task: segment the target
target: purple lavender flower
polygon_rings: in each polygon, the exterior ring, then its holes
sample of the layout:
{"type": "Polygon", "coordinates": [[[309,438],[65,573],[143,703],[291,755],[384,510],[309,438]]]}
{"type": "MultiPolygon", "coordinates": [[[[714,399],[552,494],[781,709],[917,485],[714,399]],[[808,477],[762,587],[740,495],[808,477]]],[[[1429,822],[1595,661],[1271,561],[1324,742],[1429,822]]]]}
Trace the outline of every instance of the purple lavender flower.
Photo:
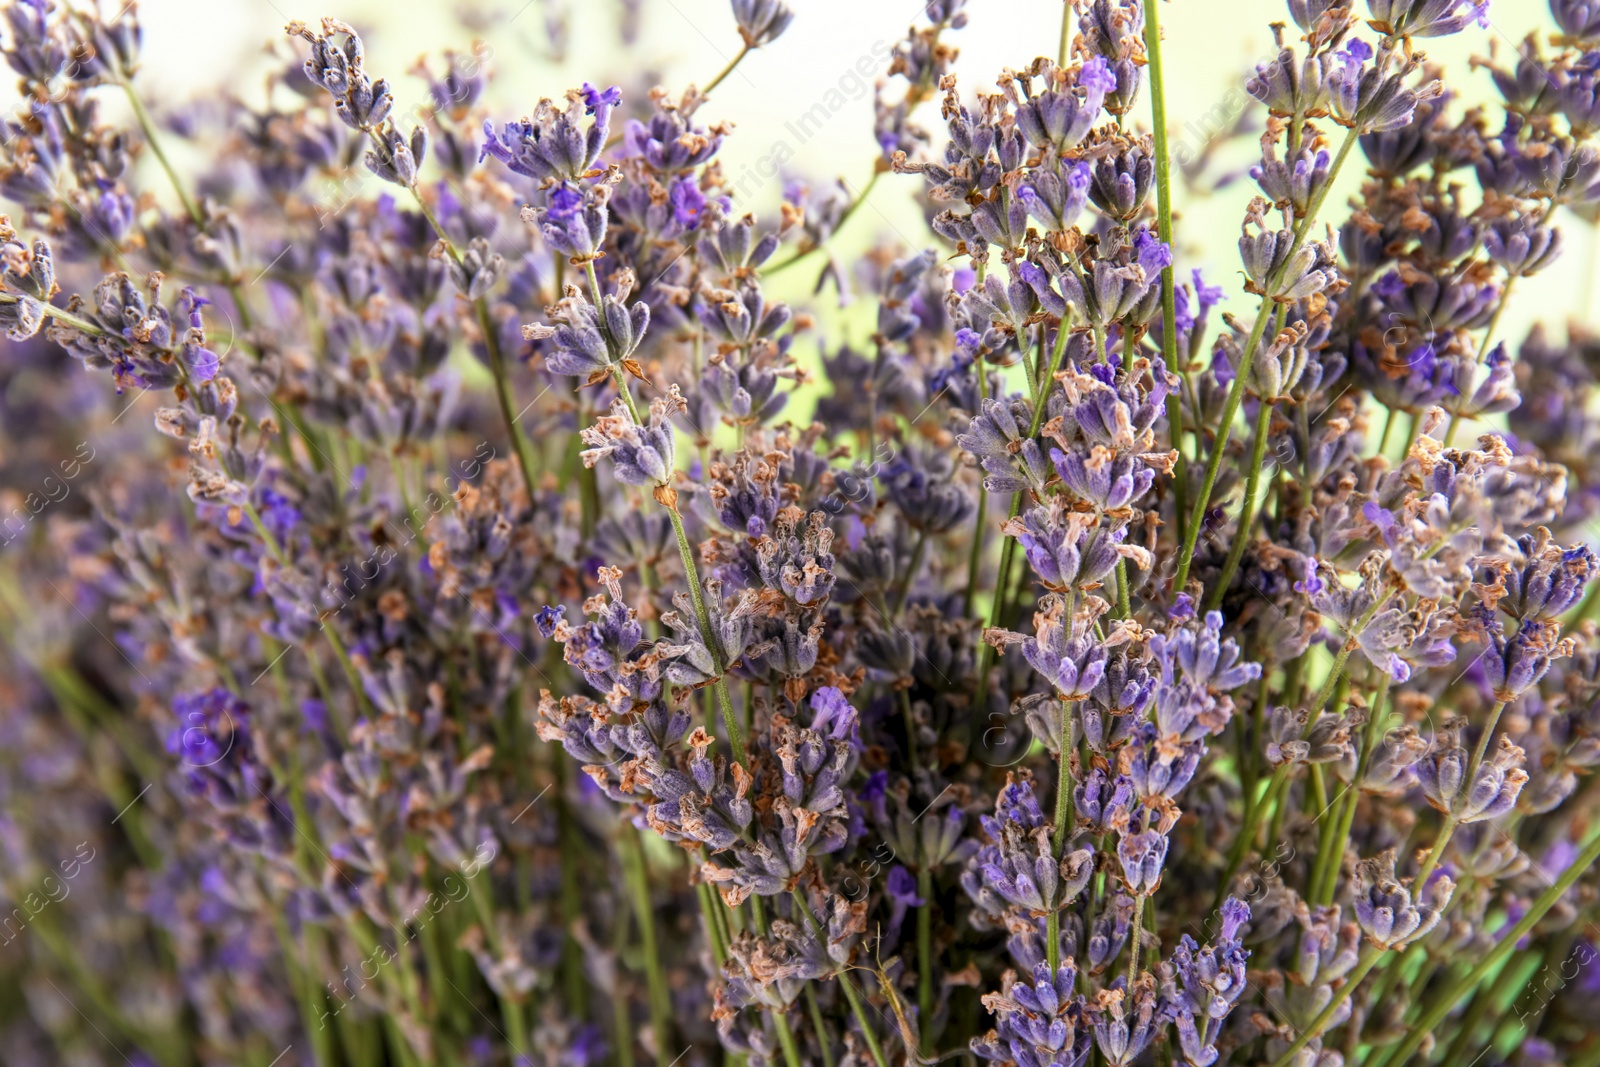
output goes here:
{"type": "Polygon", "coordinates": [[[1394,866],[1395,856],[1392,850],[1361,862],[1357,868],[1357,892],[1354,913],[1363,933],[1373,944],[1382,949],[1401,948],[1422,937],[1434,928],[1453,893],[1454,883],[1446,876],[1440,876],[1414,894],[1410,888],[1396,880],[1394,866]]]}
{"type": "Polygon", "coordinates": [[[607,140],[610,112],[622,103],[620,90],[614,86],[602,92],[586,84],[582,91],[568,91],[565,107],[559,107],[548,99],[540,101],[531,117],[504,123],[499,133],[487,119],[483,128],[485,140],[478,159],[493,157],[515,173],[540,181],[575,182],[586,177],[595,165],[607,140]],[[581,123],[585,115],[593,118],[586,128],[581,123]]]}
{"type": "Polygon", "coordinates": [[[1478,3],[1467,0],[1368,0],[1375,28],[1387,34],[1410,37],[1433,37],[1454,34],[1475,23],[1483,29],[1489,26],[1487,11],[1490,6],[1488,0],[1478,3]]]}
{"type": "Polygon", "coordinates": [[[393,94],[386,80],[372,81],[364,69],[364,45],[351,26],[336,19],[323,18],[321,34],[314,33],[300,23],[289,23],[288,32],[311,43],[311,54],[304,64],[304,73],[311,82],[323,88],[333,96],[335,113],[347,126],[364,131],[373,130],[384,122],[394,106],[393,94]]]}
{"type": "Polygon", "coordinates": [[[1466,776],[1472,760],[1461,744],[1460,723],[1447,724],[1428,754],[1414,765],[1414,770],[1425,798],[1437,809],[1466,824],[1496,818],[1510,811],[1528,778],[1521,766],[1525,752],[1503,735],[1496,751],[1478,767],[1469,784],[1466,776]]]}
{"type": "Polygon", "coordinates": [[[1041,609],[1035,616],[1035,637],[1022,640],[1024,656],[1028,663],[1055,687],[1059,698],[1065,700],[1083,700],[1090,694],[1102,677],[1106,658],[1104,646],[1093,639],[1077,620],[1066,617],[1066,605],[1060,597],[1053,594],[1041,601],[1041,609]]]}
{"type": "Polygon", "coordinates": [[[757,48],[770,43],[782,35],[794,18],[793,12],[780,0],[731,0],[733,13],[746,47],[757,48]]]}

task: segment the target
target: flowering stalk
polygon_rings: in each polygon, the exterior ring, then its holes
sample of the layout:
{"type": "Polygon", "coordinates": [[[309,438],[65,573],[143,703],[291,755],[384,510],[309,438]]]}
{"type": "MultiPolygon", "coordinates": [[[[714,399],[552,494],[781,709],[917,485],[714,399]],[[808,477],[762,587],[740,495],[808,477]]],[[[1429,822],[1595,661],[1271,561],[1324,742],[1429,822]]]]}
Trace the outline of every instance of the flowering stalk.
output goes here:
{"type": "MultiPolygon", "coordinates": [[[[873,191],[883,171],[875,168],[867,182],[840,215],[832,233],[836,234],[866,201],[873,191]]],[[[825,247],[825,243],[819,243],[797,251],[786,258],[763,270],[763,275],[770,277],[787,269],[825,247]]]]}
{"type": "MultiPolygon", "coordinates": [[[[501,348],[499,335],[492,319],[486,297],[479,296],[471,301],[475,317],[487,353],[499,411],[512,445],[526,490],[531,500],[537,497],[533,473],[535,465],[529,452],[529,445],[520,427],[512,396],[512,386],[501,348]]],[[[455,265],[459,268],[464,264],[462,255],[425,200],[413,175],[408,187],[414,201],[455,265]]],[[[393,150],[385,144],[376,130],[368,125],[366,132],[380,158],[393,155],[393,150]]]]}
{"type": "MultiPolygon", "coordinates": [[[[1047,372],[1043,377],[1042,390],[1034,397],[1033,410],[1028,429],[1029,438],[1036,436],[1043,422],[1049,390],[1066,350],[1069,332],[1064,321],[1059,329],[1047,372]]],[[[986,627],[990,629],[1000,626],[1006,599],[1005,592],[1009,587],[1016,546],[1016,538],[1006,537],[1003,544],[1000,563],[986,627]]],[[[992,647],[986,642],[979,642],[976,673],[980,693],[985,682],[992,657],[992,647]]],[[[1024,491],[1013,493],[1007,521],[1016,519],[1021,512],[1024,491]]]]}
{"type": "MultiPolygon", "coordinates": [[[[1274,304],[1272,293],[1283,272],[1281,268],[1274,272],[1265,288],[1269,295],[1264,297],[1242,354],[1238,372],[1227,395],[1220,417],[1216,439],[1212,443],[1199,494],[1194,503],[1183,538],[1174,585],[1180,591],[1185,584],[1207,505],[1225,455],[1233,424],[1242,400],[1244,388],[1274,304]]],[[[1305,216],[1296,223],[1289,255],[1283,261],[1284,268],[1294,260],[1351,150],[1358,141],[1358,127],[1352,126],[1346,133],[1335,156],[1326,181],[1315,193],[1305,216]]]]}
{"type": "MultiPolygon", "coordinates": [[[[840,969],[835,976],[839,982],[857,1024],[867,1045],[876,1067],[888,1067],[886,1056],[869,1017],[866,1013],[861,991],[856,986],[847,969],[840,969]]],[[[804,919],[808,928],[815,934],[821,934],[823,929],[806,902],[800,889],[796,887],[790,895],[797,911],[804,919]]]]}
{"type": "MultiPolygon", "coordinates": [[[[985,537],[988,500],[989,493],[980,480],[977,506],[973,529],[972,541],[968,554],[967,577],[962,600],[962,614],[970,614],[974,611],[975,601],[986,541],[985,537]]],[[[980,365],[978,377],[980,396],[987,400],[987,390],[984,371],[980,365]]]]}

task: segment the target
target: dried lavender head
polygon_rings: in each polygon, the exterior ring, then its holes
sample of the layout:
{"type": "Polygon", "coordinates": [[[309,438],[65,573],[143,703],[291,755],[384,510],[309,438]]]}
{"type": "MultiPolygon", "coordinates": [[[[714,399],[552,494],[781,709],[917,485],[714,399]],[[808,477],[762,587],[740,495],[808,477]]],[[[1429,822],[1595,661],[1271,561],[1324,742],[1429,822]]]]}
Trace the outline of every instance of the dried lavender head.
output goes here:
{"type": "Polygon", "coordinates": [[[548,100],[541,100],[532,116],[504,123],[498,133],[490,120],[483,123],[484,142],[479,161],[492,156],[514,173],[539,181],[576,182],[586,177],[594,167],[607,140],[611,112],[622,103],[621,91],[615,86],[602,91],[586,84],[582,90],[568,91],[564,108],[548,100]]]}
{"type": "Polygon", "coordinates": [[[1440,875],[1415,894],[1406,886],[1396,880],[1394,871],[1395,855],[1391,851],[1361,862],[1357,867],[1355,917],[1363,933],[1372,944],[1384,949],[1400,948],[1425,935],[1439,922],[1441,912],[1450,900],[1455,886],[1449,877],[1440,875]]]}

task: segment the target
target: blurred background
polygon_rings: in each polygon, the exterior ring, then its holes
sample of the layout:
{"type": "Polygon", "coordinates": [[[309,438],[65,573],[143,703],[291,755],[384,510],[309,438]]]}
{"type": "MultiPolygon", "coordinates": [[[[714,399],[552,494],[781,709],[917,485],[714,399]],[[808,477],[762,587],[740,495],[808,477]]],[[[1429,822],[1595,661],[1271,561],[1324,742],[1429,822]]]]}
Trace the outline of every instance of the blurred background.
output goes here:
{"type": "MultiPolygon", "coordinates": [[[[147,97],[168,102],[213,93],[218,84],[249,102],[265,98],[267,71],[279,68],[288,54],[282,27],[293,19],[311,24],[328,15],[356,25],[368,46],[368,69],[392,81],[403,109],[424,98],[425,82],[407,72],[419,57],[482,43],[502,101],[520,101],[518,114],[585,81],[614,80],[633,55],[650,57],[640,84],[662,84],[676,94],[691,81],[704,85],[728,63],[739,43],[726,0],[471,0],[437,3],[414,0],[139,0],[147,56],[141,76],[147,97]],[[636,48],[631,50],[616,38],[618,10],[637,12],[636,48]]],[[[883,75],[888,50],[921,8],[916,0],[798,0],[794,25],[778,42],[747,57],[701,113],[706,121],[726,120],[735,130],[720,155],[746,209],[774,217],[785,177],[844,182],[857,190],[869,179],[874,154],[872,85],[883,75]]],[[[1276,52],[1268,25],[1285,17],[1281,0],[1175,0],[1162,6],[1171,142],[1175,162],[1196,161],[1206,169],[1175,194],[1179,270],[1200,267],[1210,282],[1240,293],[1236,240],[1244,207],[1255,188],[1242,171],[1256,156],[1263,111],[1242,88],[1255,64],[1276,52]],[[1243,179],[1211,188],[1218,175],[1243,179]]],[[[999,71],[1056,51],[1061,0],[984,0],[981,19],[954,37],[963,94],[992,89],[999,71]]],[[[1500,334],[1516,344],[1536,318],[1556,327],[1570,317],[1587,319],[1597,287],[1595,231],[1573,219],[1563,230],[1569,246],[1557,267],[1516,291],[1500,334]]],[[[1473,56],[1510,56],[1547,13],[1534,0],[1498,0],[1488,11],[1493,24],[1429,44],[1429,59],[1445,67],[1466,108],[1493,93],[1487,71],[1468,68],[1473,56]]],[[[833,245],[842,260],[880,240],[921,248],[934,241],[912,196],[921,179],[887,175],[833,245]]],[[[820,259],[778,284],[794,297],[814,280],[820,259]]],[[[935,104],[919,113],[930,130],[939,123],[935,104]]],[[[1353,191],[1360,173],[1351,167],[1340,184],[1353,191]]],[[[1141,126],[1149,124],[1146,96],[1136,111],[1141,126]]]]}

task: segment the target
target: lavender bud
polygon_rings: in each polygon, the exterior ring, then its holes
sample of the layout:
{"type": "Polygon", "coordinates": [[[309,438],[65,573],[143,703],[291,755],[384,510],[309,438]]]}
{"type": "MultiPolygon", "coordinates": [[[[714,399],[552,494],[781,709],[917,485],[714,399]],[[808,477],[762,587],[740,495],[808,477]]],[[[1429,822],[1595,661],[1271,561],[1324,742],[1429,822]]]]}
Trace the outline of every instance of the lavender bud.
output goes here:
{"type": "Polygon", "coordinates": [[[1493,260],[1504,268],[1510,277],[1531,275],[1553,263],[1561,252],[1561,235],[1559,230],[1539,223],[1535,218],[1525,217],[1499,219],[1492,223],[1484,235],[1484,249],[1493,260]]]}
{"type": "Polygon", "coordinates": [[[1410,37],[1436,37],[1457,33],[1474,23],[1484,29],[1490,25],[1487,15],[1489,0],[1478,3],[1468,0],[1367,0],[1373,17],[1373,27],[1380,32],[1393,36],[1410,37]]]}
{"type": "Polygon", "coordinates": [[[746,47],[758,48],[775,40],[785,31],[794,18],[793,12],[780,0],[731,0],[733,14],[746,47]]]}
{"type": "Polygon", "coordinates": [[[1254,75],[1246,81],[1246,91],[1267,107],[1272,114],[1283,117],[1317,112],[1325,107],[1329,98],[1328,73],[1332,69],[1333,57],[1327,53],[1311,54],[1298,63],[1293,49],[1282,48],[1272,61],[1257,65],[1254,75]]]}
{"type": "Polygon", "coordinates": [[[460,262],[451,259],[446,268],[458,290],[470,300],[477,300],[487,295],[504,270],[505,262],[500,254],[491,252],[489,242],[486,238],[479,237],[473,239],[461,254],[460,262]]]}
{"type": "Polygon", "coordinates": [[[393,107],[393,95],[387,82],[381,79],[374,83],[363,70],[364,46],[352,27],[337,19],[323,18],[321,34],[313,33],[303,23],[291,22],[286,31],[302,38],[311,44],[311,55],[304,64],[304,72],[311,82],[323,88],[333,96],[335,114],[348,126],[363,131],[375,129],[385,121],[393,107]]]}
{"type": "Polygon", "coordinates": [[[1563,35],[1583,41],[1592,41],[1600,37],[1600,9],[1590,0],[1549,0],[1551,12],[1563,35]]]}
{"type": "Polygon", "coordinates": [[[1127,222],[1138,215],[1149,195],[1154,182],[1154,166],[1151,146],[1145,138],[1109,143],[1118,149],[1117,153],[1098,159],[1093,168],[1093,184],[1089,189],[1088,196],[1099,210],[1127,222]]]}
{"type": "Polygon", "coordinates": [[[608,137],[610,112],[621,103],[621,91],[614,86],[602,92],[586,84],[581,91],[573,90],[567,93],[565,107],[558,107],[548,99],[541,100],[531,117],[504,124],[498,134],[489,120],[484,123],[485,142],[479,160],[492,156],[514,172],[538,181],[575,182],[587,176],[596,163],[608,137]],[[584,114],[593,118],[587,129],[581,127],[580,104],[584,114]]]}
{"type": "Polygon", "coordinates": [[[1374,54],[1371,47],[1359,39],[1352,39],[1339,51],[1333,54],[1333,65],[1326,76],[1333,110],[1340,123],[1364,133],[1394,129],[1409,123],[1418,104],[1440,93],[1439,83],[1433,82],[1419,90],[1408,89],[1403,82],[1415,67],[1415,59],[1395,64],[1390,61],[1393,53],[1387,41],[1381,46],[1376,62],[1368,65],[1374,54]]]}
{"type": "Polygon", "coordinates": [[[1354,913],[1361,930],[1374,945],[1383,950],[1402,948],[1429,933],[1438,922],[1453,893],[1454,883],[1448,876],[1437,875],[1413,897],[1410,887],[1395,880],[1395,851],[1389,850],[1376,857],[1363,860],[1357,865],[1354,913]]]}
{"type": "Polygon", "coordinates": [[[658,397],[651,403],[646,425],[636,424],[621,398],[614,401],[610,415],[598,417],[594,426],[582,430],[582,441],[589,446],[581,455],[585,466],[592,467],[603,457],[612,460],[614,475],[625,484],[666,488],[670,481],[675,461],[675,434],[669,416],[686,408],[676,386],[672,386],[667,397],[658,397]]]}
{"type": "Polygon", "coordinates": [[[416,183],[418,161],[425,158],[427,142],[425,126],[417,125],[408,141],[395,126],[390,125],[378,134],[379,145],[365,154],[366,166],[376,175],[386,181],[409,188],[416,183]]]}
{"type": "Polygon", "coordinates": [[[1303,144],[1292,161],[1278,161],[1275,140],[1264,140],[1262,162],[1251,168],[1250,175],[1258,183],[1269,200],[1282,210],[1292,210],[1295,218],[1304,218],[1310,208],[1330,179],[1331,158],[1327,150],[1311,140],[1303,144]]]}

